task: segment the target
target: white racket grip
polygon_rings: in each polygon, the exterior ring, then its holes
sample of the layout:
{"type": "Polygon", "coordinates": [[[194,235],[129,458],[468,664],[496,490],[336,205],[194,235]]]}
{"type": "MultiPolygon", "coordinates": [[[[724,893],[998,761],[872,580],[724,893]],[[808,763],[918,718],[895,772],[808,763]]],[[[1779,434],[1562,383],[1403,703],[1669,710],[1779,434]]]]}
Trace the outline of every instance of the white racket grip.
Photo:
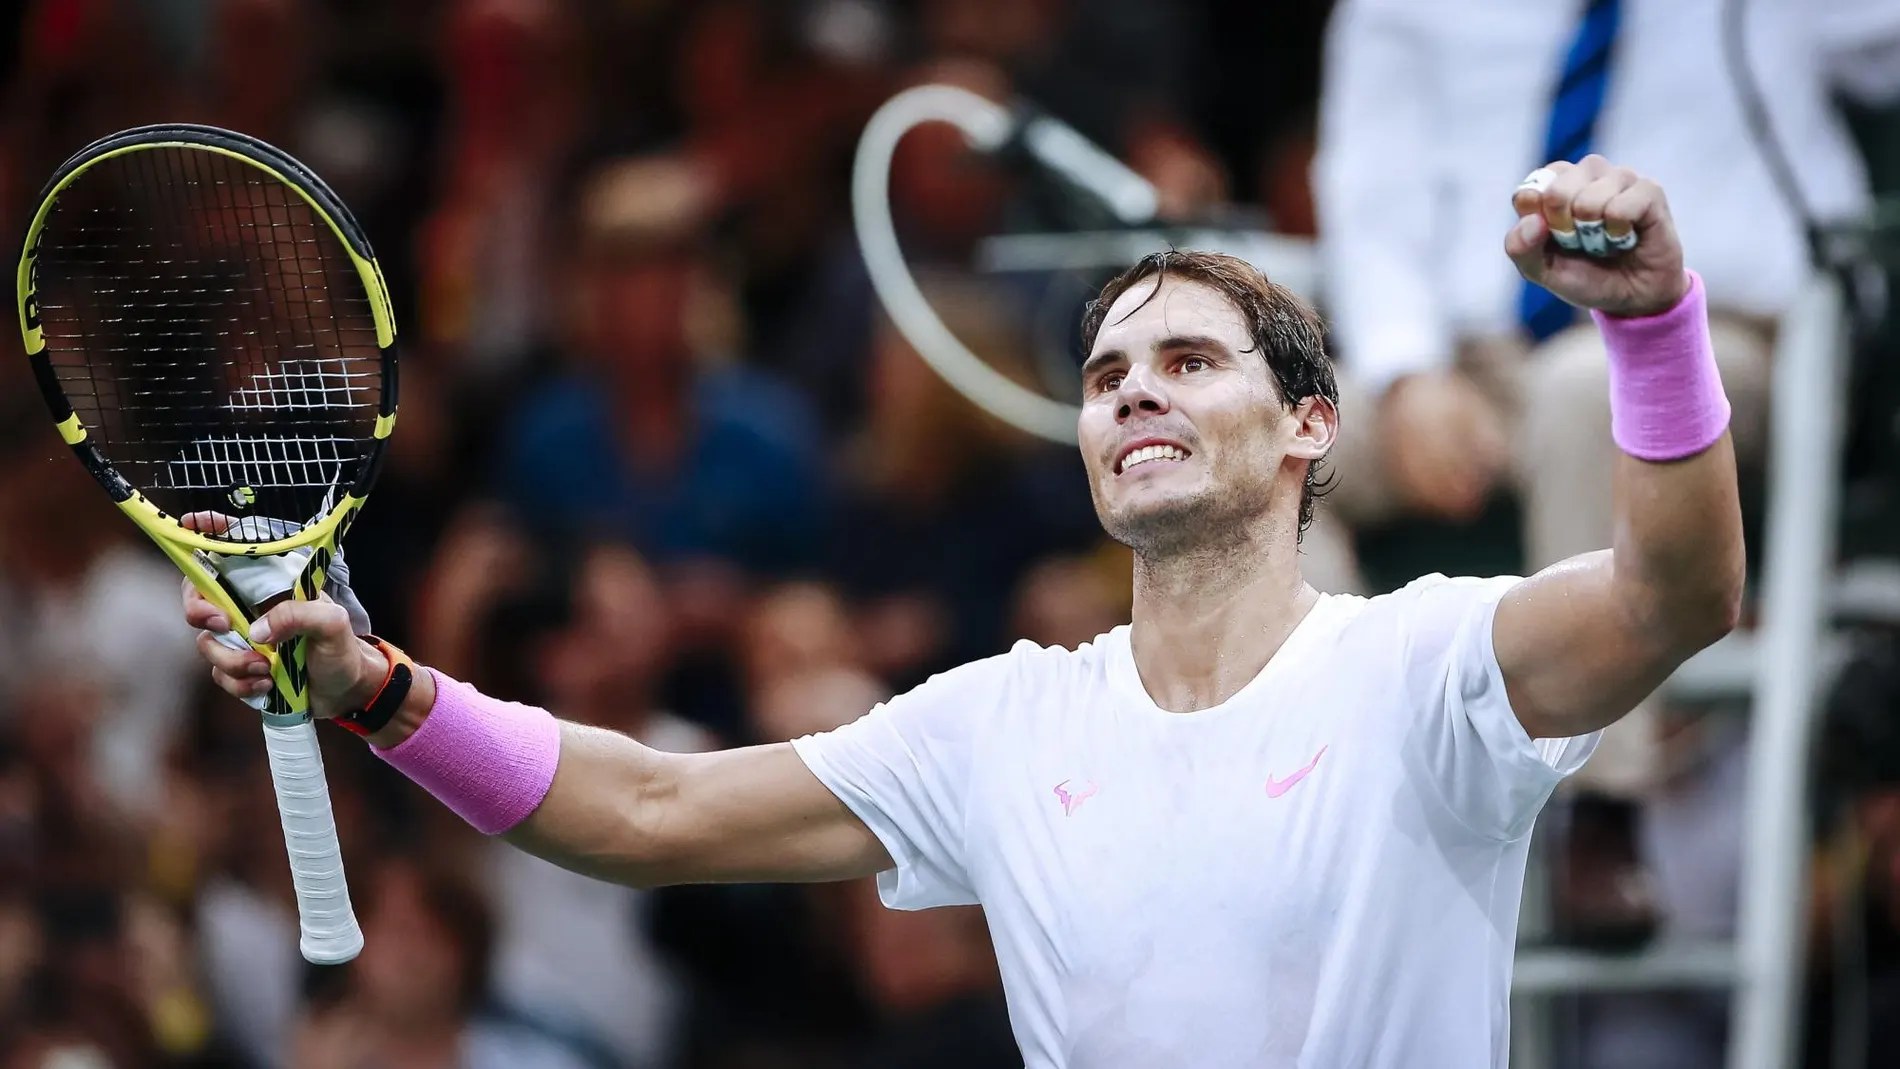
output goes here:
{"type": "Polygon", "coordinates": [[[314,964],[340,964],[354,959],[363,948],[363,936],[352,909],[314,722],[306,721],[285,725],[264,723],[265,740],[298,903],[302,957],[314,964]]]}

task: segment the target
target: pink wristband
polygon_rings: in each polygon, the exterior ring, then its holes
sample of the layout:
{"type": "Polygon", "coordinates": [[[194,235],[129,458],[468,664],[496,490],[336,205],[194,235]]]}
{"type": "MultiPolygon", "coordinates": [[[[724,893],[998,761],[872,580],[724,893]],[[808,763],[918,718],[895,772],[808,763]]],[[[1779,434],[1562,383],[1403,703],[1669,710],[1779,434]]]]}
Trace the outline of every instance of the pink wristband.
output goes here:
{"type": "Polygon", "coordinates": [[[1699,275],[1689,270],[1690,289],[1673,308],[1653,316],[1626,319],[1592,312],[1608,351],[1612,439],[1625,452],[1643,461],[1673,461],[1698,454],[1713,445],[1728,427],[1731,408],[1723,389],[1711,344],[1704,287],[1699,275]]]}
{"type": "Polygon", "coordinates": [[[470,686],[430,669],[437,693],[429,713],[411,736],[388,750],[373,750],[385,761],[424,788],[484,834],[492,835],[507,831],[528,817],[548,793],[556,770],[560,747],[560,723],[546,710],[488,697],[470,686]]]}

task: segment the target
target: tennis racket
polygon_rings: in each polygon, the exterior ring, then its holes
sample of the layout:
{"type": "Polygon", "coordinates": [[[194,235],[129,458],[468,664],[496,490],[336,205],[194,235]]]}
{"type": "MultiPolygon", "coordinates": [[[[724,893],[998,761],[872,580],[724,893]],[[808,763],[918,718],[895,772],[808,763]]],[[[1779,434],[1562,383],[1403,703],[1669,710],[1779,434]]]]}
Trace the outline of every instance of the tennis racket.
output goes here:
{"type": "MultiPolygon", "coordinates": [[[[244,649],[250,623],[279,599],[314,599],[376,476],[395,419],[397,396],[395,333],[385,282],[364,234],[332,191],[312,172],[282,151],[242,134],[204,126],[168,125],[130,129],[90,144],[61,165],[45,188],[27,234],[15,281],[25,350],[62,438],[117,505],[234,624],[219,641],[244,649]]],[[[308,697],[302,641],[254,645],[271,660],[273,690],[257,698],[298,901],[302,954],[314,964],[348,962],[360,952],[363,938],[352,910],[308,697]]]]}

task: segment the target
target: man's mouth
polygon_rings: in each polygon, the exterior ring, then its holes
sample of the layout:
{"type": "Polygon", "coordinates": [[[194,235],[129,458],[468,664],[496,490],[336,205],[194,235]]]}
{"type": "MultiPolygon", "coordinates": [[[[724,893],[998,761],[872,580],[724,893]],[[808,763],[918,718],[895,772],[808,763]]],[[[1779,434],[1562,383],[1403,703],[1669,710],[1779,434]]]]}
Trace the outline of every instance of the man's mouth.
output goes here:
{"type": "Polygon", "coordinates": [[[1163,461],[1183,461],[1190,455],[1188,450],[1171,442],[1136,442],[1122,454],[1115,464],[1115,474],[1123,474],[1140,465],[1163,461]]]}

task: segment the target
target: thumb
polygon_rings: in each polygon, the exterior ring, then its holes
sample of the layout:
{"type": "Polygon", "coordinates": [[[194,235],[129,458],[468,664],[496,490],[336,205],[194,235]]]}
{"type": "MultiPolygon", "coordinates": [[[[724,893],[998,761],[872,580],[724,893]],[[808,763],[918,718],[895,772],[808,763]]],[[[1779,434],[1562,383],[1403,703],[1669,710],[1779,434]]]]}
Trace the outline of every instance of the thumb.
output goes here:
{"type": "Polygon", "coordinates": [[[1505,240],[1505,251],[1525,279],[1541,283],[1545,268],[1545,248],[1549,235],[1548,223],[1541,213],[1522,216],[1508,233],[1505,240]]]}
{"type": "Polygon", "coordinates": [[[331,647],[341,649],[353,643],[354,639],[347,610],[325,597],[314,601],[286,601],[271,609],[251,625],[248,637],[255,642],[280,643],[288,638],[299,635],[306,636],[316,652],[331,647]]]}

